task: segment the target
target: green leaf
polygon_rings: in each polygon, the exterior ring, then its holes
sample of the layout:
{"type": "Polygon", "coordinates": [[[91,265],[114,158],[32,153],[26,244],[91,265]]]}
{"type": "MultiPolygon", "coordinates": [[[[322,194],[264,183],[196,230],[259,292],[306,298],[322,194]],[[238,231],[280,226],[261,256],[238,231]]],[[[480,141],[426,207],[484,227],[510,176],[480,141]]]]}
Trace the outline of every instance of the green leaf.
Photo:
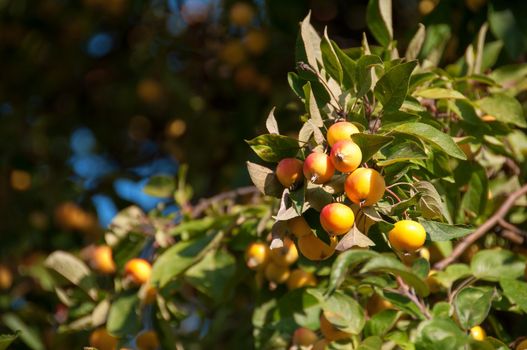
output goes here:
{"type": "Polygon", "coordinates": [[[359,230],[355,223],[350,231],[345,234],[340,240],[336,246],[335,249],[339,251],[345,251],[350,249],[355,246],[364,248],[372,246],[375,246],[375,243],[364,233],[359,230]]]}
{"type": "Polygon", "coordinates": [[[481,119],[477,114],[473,105],[469,101],[465,100],[449,100],[448,103],[449,108],[464,121],[470,124],[475,125],[486,128],[487,126],[481,119]]]}
{"type": "Polygon", "coordinates": [[[318,290],[314,289],[295,289],[284,295],[278,302],[278,306],[276,311],[279,315],[280,323],[277,327],[283,330],[291,333],[299,326],[305,327],[311,329],[317,329],[319,326],[319,319],[322,306],[322,297],[318,290]]]}
{"type": "Polygon", "coordinates": [[[328,293],[331,293],[337,289],[341,284],[344,280],[348,271],[352,269],[356,266],[378,255],[379,254],[375,252],[370,250],[347,250],[337,256],[332,266],[329,282],[328,289],[328,293]]]}
{"type": "Polygon", "coordinates": [[[527,313],[527,283],[522,281],[517,280],[508,278],[504,278],[500,280],[500,285],[505,295],[516,304],[517,304],[524,313],[527,313]]]}
{"type": "Polygon", "coordinates": [[[17,332],[14,334],[4,334],[0,335],[0,350],[6,350],[12,342],[16,340],[19,336],[20,334],[21,333],[17,332]]]}
{"type": "Polygon", "coordinates": [[[466,99],[466,97],[461,93],[457,91],[452,89],[438,88],[425,88],[427,89],[422,89],[414,92],[413,95],[419,97],[430,99],[466,99]]]}
{"type": "Polygon", "coordinates": [[[305,199],[308,208],[312,208],[320,212],[324,206],[333,202],[333,198],[331,194],[326,191],[321,185],[314,184],[310,182],[306,182],[305,199]]]}
{"type": "Polygon", "coordinates": [[[438,271],[433,275],[435,279],[441,283],[445,288],[449,289],[453,284],[457,280],[471,276],[471,271],[468,265],[462,264],[452,264],[447,267],[444,271],[438,271]]]}
{"type": "Polygon", "coordinates": [[[476,278],[488,281],[498,281],[505,278],[515,279],[524,275],[525,263],[518,256],[507,250],[497,249],[480,250],[471,260],[471,269],[473,274],[476,278]]]}
{"type": "Polygon", "coordinates": [[[427,124],[419,123],[408,123],[397,126],[394,131],[410,135],[417,137],[434,146],[440,149],[447,154],[451,156],[462,160],[466,160],[466,156],[449,135],[442,132],[427,124]]]}
{"type": "Polygon", "coordinates": [[[412,160],[427,159],[427,156],[420,146],[414,142],[409,141],[407,142],[399,143],[382,149],[381,152],[385,159],[377,161],[377,165],[382,167],[391,165],[397,163],[402,162],[406,162],[412,160]]]}
{"type": "Polygon", "coordinates": [[[275,107],[273,107],[268,116],[266,120],[266,127],[269,133],[272,134],[280,134],[279,131],[278,124],[274,115],[275,107]]]}
{"type": "Polygon", "coordinates": [[[488,18],[491,30],[495,37],[504,42],[507,51],[513,60],[516,60],[520,55],[524,53],[527,48],[525,37],[522,27],[522,19],[518,19],[515,15],[513,7],[507,6],[500,6],[492,2],[489,5],[488,18]]]}
{"type": "Polygon", "coordinates": [[[136,334],[139,330],[141,325],[138,313],[139,299],[136,291],[130,291],[120,295],[113,301],[109,311],[106,327],[109,333],[118,337],[123,337],[132,334],[136,334]]]}
{"type": "Polygon", "coordinates": [[[377,313],[374,315],[366,322],[364,330],[364,336],[384,336],[395,324],[399,316],[399,312],[395,310],[388,309],[377,313]]]}
{"type": "Polygon", "coordinates": [[[314,127],[318,127],[319,128],[323,126],[323,120],[320,112],[318,103],[314,94],[312,83],[308,82],[303,86],[305,97],[305,103],[306,109],[309,113],[310,117],[310,120],[314,127]]]}
{"type": "Polygon", "coordinates": [[[343,70],[338,57],[334,49],[331,41],[328,36],[326,27],[324,31],[324,36],[321,41],[321,48],[322,59],[324,67],[328,74],[340,84],[342,84],[343,78],[343,70]]]}
{"type": "Polygon", "coordinates": [[[416,331],[417,337],[415,341],[415,349],[418,350],[446,350],[444,349],[458,350],[464,349],[467,339],[467,337],[451,319],[433,319],[432,320],[428,320],[421,323],[416,331]]]}
{"type": "Polygon", "coordinates": [[[292,91],[303,101],[305,100],[305,94],[303,88],[304,82],[305,82],[301,77],[300,79],[299,75],[293,72],[289,72],[287,76],[288,81],[289,85],[290,86],[292,91]]]}
{"type": "Polygon", "coordinates": [[[400,124],[419,121],[421,118],[419,115],[401,111],[393,111],[395,112],[390,112],[382,114],[382,124],[380,129],[383,130],[390,131],[395,126],[400,124]]]}
{"type": "Polygon", "coordinates": [[[488,177],[485,168],[478,164],[471,165],[470,178],[468,184],[467,190],[463,196],[461,203],[460,210],[461,211],[460,215],[463,216],[468,214],[473,217],[478,217],[485,212],[488,198],[488,177]]]}
{"type": "Polygon", "coordinates": [[[253,183],[260,192],[265,195],[276,197],[281,197],[283,191],[283,187],[277,178],[274,171],[270,169],[260,165],[251,162],[247,162],[247,166],[250,177],[253,183]]]}
{"type": "Polygon", "coordinates": [[[269,162],[279,162],[282,158],[294,157],[297,153],[299,149],[298,143],[296,139],[286,136],[274,134],[263,134],[251,140],[246,140],[256,154],[263,160],[269,162]]]}
{"type": "MultiPolygon", "coordinates": [[[[318,61],[322,61],[321,57],[320,48],[321,39],[316,31],[310,23],[310,19],[311,13],[308,14],[301,23],[299,35],[297,39],[296,50],[295,49],[296,62],[304,62],[309,64],[314,69],[318,72],[318,61]]],[[[301,71],[300,76],[307,79],[316,79],[316,76],[312,72],[301,71]]]]}
{"type": "Polygon", "coordinates": [[[179,242],[169,248],[160,255],[153,265],[151,279],[152,284],[158,284],[162,287],[167,284],[170,280],[174,278],[190,267],[202,258],[207,252],[208,247],[218,242],[222,239],[223,235],[221,232],[215,232],[192,240],[179,242]]]}
{"type": "Polygon", "coordinates": [[[388,256],[379,256],[374,258],[373,258],[362,267],[361,273],[374,272],[385,272],[390,273],[396,276],[400,276],[404,281],[414,288],[417,294],[421,296],[426,296],[430,293],[428,287],[424,280],[422,279],[409,268],[395,258],[388,256]]]}
{"type": "Polygon", "coordinates": [[[426,280],[429,274],[430,270],[430,265],[429,261],[421,257],[417,259],[413,262],[411,267],[413,272],[421,278],[426,280]]]}
{"type": "Polygon", "coordinates": [[[170,197],[172,196],[176,188],[175,181],[173,177],[168,175],[157,175],[151,177],[143,188],[143,192],[151,196],[163,198],[170,197]]]}
{"type": "Polygon", "coordinates": [[[509,350],[510,348],[503,342],[491,336],[487,336],[485,339],[485,341],[491,345],[494,350],[509,350]]]}
{"type": "Polygon", "coordinates": [[[356,133],[351,135],[352,140],[359,146],[362,152],[362,163],[366,162],[371,159],[374,154],[384,147],[389,144],[393,141],[394,137],[390,136],[383,136],[374,134],[356,133]]]}
{"type": "Polygon", "coordinates": [[[44,263],[45,266],[55,271],[65,278],[70,282],[79,287],[93,299],[95,299],[97,295],[97,284],[94,276],[91,271],[85,263],[76,257],[69,253],[64,251],[55,251],[47,257],[44,263]]]}
{"type": "Polygon", "coordinates": [[[473,287],[466,287],[457,293],[454,302],[454,308],[459,322],[463,329],[467,330],[482,323],[486,318],[489,312],[494,294],[494,289],[473,287]]]}
{"type": "Polygon", "coordinates": [[[381,338],[377,336],[370,336],[362,341],[360,345],[355,349],[357,350],[381,350],[383,343],[381,338]]]}
{"type": "Polygon", "coordinates": [[[418,220],[420,224],[424,227],[428,237],[432,241],[448,241],[457,238],[464,237],[472,232],[474,230],[466,228],[447,224],[434,221],[430,221],[419,218],[418,220]]]}
{"type": "Polygon", "coordinates": [[[17,315],[13,313],[6,313],[1,316],[2,323],[14,332],[19,335],[20,339],[32,350],[44,350],[45,346],[42,341],[40,336],[38,330],[28,325],[17,315]]]}
{"type": "Polygon", "coordinates": [[[350,90],[354,88],[354,82],[356,78],[356,71],[357,63],[344,52],[338,46],[335,42],[331,41],[333,49],[334,49],[337,56],[340,62],[343,71],[343,75],[342,84],[346,90],[350,90]]]}
{"type": "Polygon", "coordinates": [[[389,45],[393,38],[392,17],[392,0],[369,0],[366,15],[366,21],[370,31],[378,42],[385,48],[389,45]]]}
{"type": "Polygon", "coordinates": [[[501,93],[497,93],[483,98],[475,102],[478,107],[485,113],[493,116],[500,122],[513,124],[520,127],[527,127],[527,124],[523,113],[523,109],[520,103],[513,97],[501,93]]]}
{"type": "Polygon", "coordinates": [[[414,184],[414,188],[418,191],[420,196],[418,204],[418,209],[421,210],[422,217],[426,219],[440,219],[444,218],[451,222],[450,215],[447,209],[435,187],[434,187],[432,183],[425,181],[420,181],[415,183],[414,184]]]}
{"type": "Polygon", "coordinates": [[[424,42],[426,35],[425,27],[423,24],[419,23],[417,32],[416,32],[408,45],[405,56],[406,60],[410,61],[418,58],[419,52],[420,52],[424,42]]]}
{"type": "Polygon", "coordinates": [[[400,294],[392,292],[384,291],[383,294],[384,298],[389,301],[398,309],[416,318],[421,319],[425,319],[425,317],[419,309],[417,305],[407,297],[400,294]]]}
{"type": "Polygon", "coordinates": [[[450,318],[450,308],[451,308],[450,304],[446,301],[441,301],[434,304],[432,312],[432,317],[435,318],[446,318],[446,319],[450,318]]]}
{"type": "Polygon", "coordinates": [[[218,304],[230,293],[232,293],[231,285],[232,279],[236,271],[235,258],[227,252],[222,250],[208,252],[203,259],[198,263],[194,265],[185,272],[185,279],[198,290],[210,297],[218,304]]]}
{"type": "Polygon", "coordinates": [[[356,300],[349,296],[339,291],[335,291],[325,302],[323,306],[323,312],[328,321],[341,331],[353,334],[360,334],[365,324],[365,312],[356,300]]]}
{"type": "Polygon", "coordinates": [[[376,85],[374,90],[374,94],[381,103],[384,111],[389,112],[398,110],[402,105],[405,100],[408,90],[409,82],[411,74],[417,64],[417,61],[410,61],[396,66],[387,71],[379,80],[376,85]]]}
{"type": "Polygon", "coordinates": [[[359,98],[363,97],[370,90],[372,83],[372,68],[377,65],[382,65],[382,61],[379,56],[373,55],[364,55],[359,58],[357,62],[356,73],[356,91],[357,89],[356,97],[359,98]]]}

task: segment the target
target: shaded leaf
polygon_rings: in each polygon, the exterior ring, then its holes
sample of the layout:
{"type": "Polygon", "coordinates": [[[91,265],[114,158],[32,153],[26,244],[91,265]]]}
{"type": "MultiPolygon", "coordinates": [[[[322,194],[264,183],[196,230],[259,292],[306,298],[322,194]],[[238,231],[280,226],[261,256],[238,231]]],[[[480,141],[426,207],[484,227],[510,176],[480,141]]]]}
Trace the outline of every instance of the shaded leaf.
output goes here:
{"type": "Polygon", "coordinates": [[[276,176],[274,171],[270,169],[265,167],[251,162],[247,162],[247,166],[250,177],[253,183],[258,189],[259,191],[265,195],[276,197],[280,197],[283,191],[283,187],[278,180],[276,176]]]}
{"type": "Polygon", "coordinates": [[[503,290],[503,293],[511,300],[520,307],[521,310],[525,313],[527,313],[527,283],[522,281],[517,280],[508,278],[504,278],[500,280],[500,285],[503,290]]]}
{"type": "Polygon", "coordinates": [[[323,126],[323,120],[318,106],[317,101],[313,92],[312,86],[310,82],[308,82],[303,86],[304,93],[306,97],[305,102],[306,109],[309,113],[310,117],[310,121],[314,127],[318,127],[319,128],[323,126]]]}
{"type": "Polygon", "coordinates": [[[14,333],[16,334],[4,334],[0,335],[0,350],[6,350],[12,342],[16,340],[19,336],[19,332],[14,333]]]}
{"type": "Polygon", "coordinates": [[[214,232],[192,240],[179,242],[169,248],[160,255],[154,263],[153,265],[151,277],[151,283],[155,285],[157,284],[162,287],[168,283],[169,281],[177,276],[201,259],[207,252],[207,247],[220,241],[223,236],[222,232],[218,233],[214,232]]]}
{"type": "Polygon", "coordinates": [[[356,97],[359,98],[363,97],[370,89],[373,81],[372,74],[373,74],[372,69],[375,65],[382,65],[382,61],[379,57],[375,55],[365,54],[359,58],[357,62],[356,73],[356,82],[357,90],[356,97]]]}
{"type": "Polygon", "coordinates": [[[387,309],[382,311],[375,314],[366,322],[364,330],[364,336],[384,336],[395,324],[400,313],[396,310],[387,309]]]}
{"type": "Polygon", "coordinates": [[[321,41],[321,51],[323,64],[325,69],[330,76],[336,81],[340,84],[342,84],[343,78],[343,70],[339,60],[332,43],[328,36],[326,27],[324,30],[324,35],[321,41]]]}
{"type": "Polygon", "coordinates": [[[377,98],[381,103],[383,107],[383,110],[389,112],[398,110],[402,105],[405,100],[408,90],[409,82],[411,74],[417,64],[416,60],[397,65],[386,72],[379,80],[375,86],[374,93],[377,98]]]}
{"type": "Polygon", "coordinates": [[[381,149],[393,141],[394,138],[391,136],[385,136],[370,134],[360,133],[356,133],[351,135],[352,140],[359,146],[362,152],[362,163],[366,162],[371,159],[371,157],[381,149]]]}
{"type": "Polygon", "coordinates": [[[457,226],[447,224],[434,221],[425,220],[419,217],[419,223],[424,227],[428,237],[432,241],[448,241],[457,238],[464,237],[473,232],[473,229],[457,226]]]}
{"type": "Polygon", "coordinates": [[[185,279],[198,290],[213,299],[216,303],[220,303],[231,291],[230,286],[236,270],[235,260],[233,256],[227,252],[222,250],[211,251],[198,263],[194,265],[185,272],[185,279]]]}
{"type": "Polygon", "coordinates": [[[45,262],[45,266],[52,269],[68,280],[70,282],[79,287],[89,295],[93,299],[95,299],[97,294],[97,285],[94,277],[87,265],[82,261],[68,252],[60,251],[55,251],[46,258],[45,262]]]}
{"type": "Polygon", "coordinates": [[[18,335],[21,341],[25,343],[30,349],[35,350],[44,350],[45,347],[37,330],[33,328],[28,325],[17,315],[13,313],[4,313],[1,317],[2,323],[18,335]]]}
{"type": "Polygon", "coordinates": [[[414,188],[418,191],[420,196],[418,204],[418,208],[421,212],[424,219],[439,219],[444,218],[451,222],[450,215],[446,206],[443,202],[439,194],[433,184],[429,182],[425,181],[421,181],[414,183],[414,188]]]}
{"type": "Polygon", "coordinates": [[[137,309],[139,305],[139,299],[137,294],[134,290],[120,295],[113,301],[109,311],[106,327],[109,333],[118,337],[122,337],[131,334],[136,334],[140,328],[140,320],[137,313],[137,309]]]}

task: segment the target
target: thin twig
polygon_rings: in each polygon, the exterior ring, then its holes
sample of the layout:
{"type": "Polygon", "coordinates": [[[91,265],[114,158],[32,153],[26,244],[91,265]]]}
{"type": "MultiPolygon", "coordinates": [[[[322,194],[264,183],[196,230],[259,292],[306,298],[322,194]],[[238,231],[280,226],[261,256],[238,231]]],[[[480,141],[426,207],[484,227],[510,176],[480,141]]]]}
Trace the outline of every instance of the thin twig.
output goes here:
{"type": "Polygon", "coordinates": [[[404,281],[400,276],[396,276],[397,283],[398,283],[400,287],[399,290],[402,294],[411,300],[416,305],[426,318],[430,319],[431,317],[430,313],[424,302],[420,300],[417,296],[404,281]]]}
{"type": "Polygon", "coordinates": [[[500,219],[498,222],[499,225],[503,228],[509,231],[511,231],[518,234],[519,235],[523,236],[527,236],[527,231],[522,230],[516,226],[508,222],[503,219],[500,219]]]}
{"type": "Polygon", "coordinates": [[[209,198],[200,200],[200,201],[191,211],[191,217],[196,218],[200,216],[207,208],[214,204],[228,199],[232,199],[241,196],[252,194],[258,194],[259,190],[254,186],[249,186],[245,187],[238,188],[234,190],[221,193],[209,198]]]}
{"type": "Polygon", "coordinates": [[[500,222],[519,198],[527,193],[527,184],[516,191],[512,193],[502,205],[499,210],[494,213],[490,218],[475,231],[466,237],[458,244],[450,255],[435,264],[435,269],[442,270],[455,261],[462,255],[469,246],[475,242],[500,222]]]}
{"type": "Polygon", "coordinates": [[[398,203],[402,201],[401,200],[400,197],[396,196],[398,195],[390,189],[389,188],[385,188],[385,192],[386,190],[390,195],[396,199],[398,203]]]}

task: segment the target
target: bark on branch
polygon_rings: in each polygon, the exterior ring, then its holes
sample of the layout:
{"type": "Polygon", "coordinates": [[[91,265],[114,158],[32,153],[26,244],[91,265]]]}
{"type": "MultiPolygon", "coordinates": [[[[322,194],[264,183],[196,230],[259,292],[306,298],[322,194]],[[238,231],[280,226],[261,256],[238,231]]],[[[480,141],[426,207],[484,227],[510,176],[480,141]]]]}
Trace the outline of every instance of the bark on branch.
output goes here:
{"type": "Polygon", "coordinates": [[[514,205],[519,198],[527,193],[527,184],[511,194],[510,195],[496,212],[483,224],[475,231],[467,236],[458,244],[450,255],[434,265],[435,269],[442,270],[455,261],[462,255],[469,246],[475,242],[500,222],[514,205]]]}

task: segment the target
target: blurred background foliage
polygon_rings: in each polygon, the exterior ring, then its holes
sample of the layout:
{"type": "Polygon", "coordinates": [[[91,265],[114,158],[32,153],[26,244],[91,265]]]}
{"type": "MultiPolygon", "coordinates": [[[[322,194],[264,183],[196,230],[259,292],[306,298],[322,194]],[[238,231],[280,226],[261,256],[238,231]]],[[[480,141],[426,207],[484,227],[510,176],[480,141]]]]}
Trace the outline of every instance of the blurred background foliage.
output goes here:
{"type": "MultiPolygon", "coordinates": [[[[189,164],[189,179],[196,199],[228,189],[250,184],[243,161],[254,156],[243,141],[262,132],[265,118],[272,106],[277,106],[276,115],[283,130],[298,128],[301,108],[288,86],[287,72],[294,70],[294,46],[299,21],[311,10],[313,25],[320,31],[327,25],[330,36],[342,47],[358,46],[366,29],[365,13],[367,1],[325,0],[235,0],[82,0],[0,0],[0,63],[2,70],[0,81],[0,261],[0,314],[12,315],[1,319],[1,327],[16,328],[20,318],[6,311],[16,311],[23,319],[31,309],[31,323],[50,332],[62,315],[44,281],[39,263],[49,252],[56,249],[73,250],[100,238],[103,229],[119,210],[133,202],[147,211],[159,206],[159,199],[147,195],[142,190],[148,178],[156,174],[175,174],[182,163],[189,164]]],[[[394,28],[399,47],[404,49],[420,22],[426,24],[427,34],[423,56],[436,49],[442,66],[453,69],[485,21],[489,23],[491,44],[486,55],[489,66],[524,62],[527,49],[527,26],[521,25],[527,9],[523,2],[472,0],[394,0],[394,28]]],[[[177,210],[172,202],[164,201],[162,208],[166,213],[177,210]]]]}

